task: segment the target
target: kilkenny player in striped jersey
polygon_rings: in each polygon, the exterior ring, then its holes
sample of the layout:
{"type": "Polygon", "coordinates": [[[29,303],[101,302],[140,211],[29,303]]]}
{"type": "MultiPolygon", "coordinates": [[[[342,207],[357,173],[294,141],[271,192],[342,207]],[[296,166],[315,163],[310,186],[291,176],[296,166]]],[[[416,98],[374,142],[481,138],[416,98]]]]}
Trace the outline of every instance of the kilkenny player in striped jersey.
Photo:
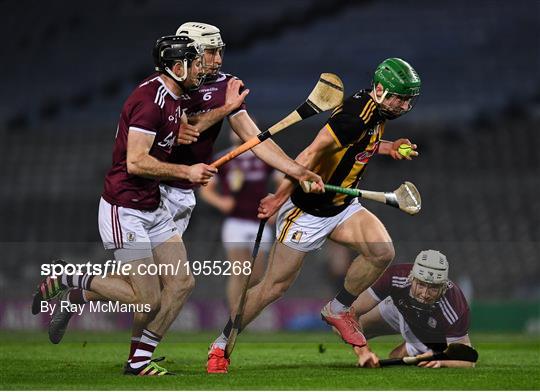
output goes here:
{"type": "MultiPolygon", "coordinates": [[[[354,347],[360,366],[378,367],[378,358],[370,350],[356,318],[350,307],[358,296],[375,282],[394,258],[394,250],[391,239],[381,221],[353,198],[330,192],[314,195],[306,194],[290,180],[284,179],[275,195],[268,195],[259,206],[259,218],[268,218],[279,210],[277,220],[276,241],[268,263],[268,268],[261,282],[248,291],[242,328],[248,324],[268,305],[281,297],[294,281],[308,252],[321,248],[327,238],[352,248],[359,253],[349,267],[342,287],[334,299],[323,308],[321,314],[324,320],[338,331],[344,341],[354,347]]],[[[335,110],[332,116],[311,144],[297,158],[297,162],[319,174],[325,183],[351,188],[356,186],[373,155],[378,154],[389,155],[396,160],[418,156],[416,146],[406,139],[399,139],[394,142],[383,140],[386,121],[399,117],[412,109],[415,98],[419,95],[421,82],[417,73],[407,62],[397,58],[390,58],[383,61],[376,69],[371,90],[361,90],[345,100],[342,106],[335,110]],[[407,157],[400,156],[397,149],[404,143],[411,145],[413,152],[407,157]]],[[[217,353],[225,347],[233,323],[230,318],[222,333],[213,343],[207,366],[208,371],[214,373],[226,373],[229,365],[228,359],[218,357],[217,353]]]]}

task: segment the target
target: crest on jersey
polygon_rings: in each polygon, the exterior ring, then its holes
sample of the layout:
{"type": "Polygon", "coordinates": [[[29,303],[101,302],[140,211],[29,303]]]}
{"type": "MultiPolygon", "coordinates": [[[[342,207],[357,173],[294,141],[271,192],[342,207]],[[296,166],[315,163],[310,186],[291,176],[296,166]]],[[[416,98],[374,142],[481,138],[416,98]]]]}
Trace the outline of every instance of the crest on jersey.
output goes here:
{"type": "Polygon", "coordinates": [[[436,328],[437,324],[437,322],[435,318],[431,317],[429,317],[428,321],[428,325],[432,328],[436,328]]]}
{"type": "Polygon", "coordinates": [[[134,242],[136,238],[136,236],[135,232],[128,232],[126,233],[126,237],[128,241],[129,242],[134,242]]]}
{"type": "Polygon", "coordinates": [[[298,231],[294,232],[291,238],[291,241],[295,243],[299,243],[301,238],[303,234],[303,232],[301,231],[298,231]]]}

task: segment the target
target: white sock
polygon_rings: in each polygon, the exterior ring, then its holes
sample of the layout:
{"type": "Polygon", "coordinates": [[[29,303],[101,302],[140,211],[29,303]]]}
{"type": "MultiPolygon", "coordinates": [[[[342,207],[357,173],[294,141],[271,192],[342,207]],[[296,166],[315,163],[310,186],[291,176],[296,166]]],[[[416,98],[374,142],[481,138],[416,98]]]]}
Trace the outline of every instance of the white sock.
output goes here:
{"type": "Polygon", "coordinates": [[[336,299],[335,297],[331,302],[330,300],[330,309],[332,313],[340,313],[344,312],[348,310],[348,307],[347,307],[336,299]]]}
{"type": "Polygon", "coordinates": [[[214,341],[213,345],[214,345],[223,350],[224,350],[228,341],[228,339],[222,332],[219,337],[214,341]]]}

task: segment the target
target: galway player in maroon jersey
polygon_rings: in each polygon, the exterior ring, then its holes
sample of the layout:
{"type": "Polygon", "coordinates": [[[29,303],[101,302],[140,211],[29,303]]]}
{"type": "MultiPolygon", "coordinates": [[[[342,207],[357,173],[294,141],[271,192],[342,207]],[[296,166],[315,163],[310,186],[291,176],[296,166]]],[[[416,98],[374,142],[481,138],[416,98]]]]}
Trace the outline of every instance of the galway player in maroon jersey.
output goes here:
{"type": "MultiPolygon", "coordinates": [[[[245,141],[257,135],[260,131],[247,112],[244,99],[250,91],[244,88],[242,81],[231,75],[220,72],[223,59],[224,44],[218,27],[198,22],[186,22],[178,28],[176,34],[188,36],[204,48],[205,66],[205,82],[198,90],[188,92],[180,97],[190,124],[183,124],[179,137],[180,145],[175,147],[170,158],[171,163],[190,164],[197,162],[210,162],[213,154],[213,146],[222,126],[225,116],[235,133],[245,141]]],[[[164,202],[174,219],[180,234],[185,231],[196,202],[193,190],[197,185],[186,181],[166,181],[161,184],[161,191],[164,202]]],[[[322,189],[323,185],[320,177],[297,163],[286,155],[273,141],[269,140],[253,149],[255,155],[271,166],[299,181],[305,178],[312,178],[322,189]]]]}
{"type": "MultiPolygon", "coordinates": [[[[244,99],[250,90],[239,91],[244,84],[236,78],[219,72],[222,61],[223,46],[219,30],[213,26],[200,23],[186,23],[177,30],[180,35],[192,39],[204,49],[204,58],[205,84],[198,89],[184,89],[180,97],[182,111],[188,115],[189,119],[195,126],[181,122],[177,143],[182,145],[174,147],[169,160],[175,166],[195,165],[198,161],[208,163],[212,156],[213,145],[220,130],[223,118],[227,116],[235,131],[244,139],[248,139],[260,132],[245,110],[244,99]],[[189,31],[183,32],[187,25],[189,31]]],[[[195,202],[193,188],[199,183],[188,178],[170,177],[160,184],[161,200],[173,219],[179,237],[175,237],[179,252],[173,265],[179,260],[187,260],[186,250],[181,238],[188,224],[195,202]]],[[[316,192],[324,188],[320,177],[293,161],[270,139],[253,149],[264,161],[300,181],[311,180],[318,184],[311,191],[316,192]]],[[[162,290],[160,312],[168,314],[168,319],[173,320],[177,317],[183,304],[178,298],[185,298],[184,293],[179,293],[173,290],[162,290]]],[[[71,314],[59,311],[53,315],[49,328],[49,335],[52,341],[59,342],[66,330],[71,314]]],[[[103,299],[97,293],[77,289],[68,294],[74,301],[83,302],[103,299]]],[[[131,362],[139,341],[140,317],[135,315],[131,348],[127,362],[131,362]]],[[[212,172],[209,166],[204,167],[212,172]]]]}
{"type": "MultiPolygon", "coordinates": [[[[199,193],[203,200],[219,210],[227,216],[222,227],[222,243],[227,252],[228,261],[239,261],[250,260],[252,250],[259,226],[257,215],[259,200],[266,196],[270,179],[277,181],[276,171],[255,156],[252,152],[248,151],[222,167],[218,173],[209,183],[206,187],[201,187],[199,193]]],[[[263,234],[259,252],[250,277],[250,286],[256,285],[264,272],[266,255],[273,241],[272,230],[266,225],[263,234]]],[[[232,309],[242,292],[242,286],[243,280],[241,275],[232,274],[228,277],[227,288],[227,298],[229,309],[232,309]]],[[[228,149],[217,154],[213,159],[218,159],[239,145],[241,141],[235,133],[231,131],[230,136],[233,146],[228,149]]]]}
{"type": "MultiPolygon", "coordinates": [[[[459,287],[448,279],[449,266],[446,257],[436,250],[424,250],[419,253],[413,264],[397,264],[388,268],[375,284],[359,295],[353,306],[368,339],[378,336],[400,333],[405,341],[390,352],[390,358],[400,358],[406,356],[413,356],[443,350],[448,343],[459,343],[471,345],[468,334],[470,311],[466,300],[459,287]]],[[[418,366],[431,368],[442,367],[474,367],[474,362],[439,360],[420,362],[418,366]]]]}
{"type": "Polygon", "coordinates": [[[167,370],[151,361],[152,354],[162,337],[176,317],[194,285],[194,278],[180,267],[177,274],[161,276],[146,274],[148,265],[170,264],[182,259],[181,239],[170,214],[161,201],[159,180],[183,180],[202,185],[206,185],[217,170],[203,163],[189,165],[175,164],[167,162],[177,138],[182,114],[180,95],[200,84],[203,70],[200,46],[188,37],[168,36],[159,39],[154,48],[154,57],[157,73],[149,77],[135,89],[123,106],[114,146],[112,167],[107,174],[99,209],[99,229],[105,248],[115,250],[116,261],[129,262],[133,272],[126,276],[61,275],[57,278],[48,277],[40,286],[34,301],[51,299],[64,289],[71,287],[79,289],[68,293],[70,302],[83,302],[89,299],[108,299],[127,304],[150,305],[150,313],[140,309],[135,312],[133,335],[139,337],[133,345],[129,362],[124,369],[126,374],[149,376],[170,374],[167,370]],[[72,294],[81,296],[83,288],[94,298],[72,298],[72,294]],[[170,310],[166,298],[174,297],[174,314],[170,310]]]}

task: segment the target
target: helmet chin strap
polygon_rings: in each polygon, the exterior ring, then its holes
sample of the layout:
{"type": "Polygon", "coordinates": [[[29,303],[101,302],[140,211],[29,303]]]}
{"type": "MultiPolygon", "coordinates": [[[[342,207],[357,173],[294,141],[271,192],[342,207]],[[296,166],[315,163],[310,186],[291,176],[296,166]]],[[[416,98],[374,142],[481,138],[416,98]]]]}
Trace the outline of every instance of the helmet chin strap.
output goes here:
{"type": "Polygon", "coordinates": [[[175,74],[169,67],[165,67],[164,69],[168,76],[169,76],[184,90],[186,89],[184,83],[187,77],[188,73],[188,67],[187,60],[183,59],[183,75],[180,77],[175,74]]]}
{"type": "Polygon", "coordinates": [[[388,89],[385,89],[383,92],[383,93],[380,98],[377,97],[376,88],[376,86],[374,86],[374,92],[375,90],[374,98],[376,102],[376,103],[381,104],[384,100],[386,96],[388,93],[388,89]]]}

